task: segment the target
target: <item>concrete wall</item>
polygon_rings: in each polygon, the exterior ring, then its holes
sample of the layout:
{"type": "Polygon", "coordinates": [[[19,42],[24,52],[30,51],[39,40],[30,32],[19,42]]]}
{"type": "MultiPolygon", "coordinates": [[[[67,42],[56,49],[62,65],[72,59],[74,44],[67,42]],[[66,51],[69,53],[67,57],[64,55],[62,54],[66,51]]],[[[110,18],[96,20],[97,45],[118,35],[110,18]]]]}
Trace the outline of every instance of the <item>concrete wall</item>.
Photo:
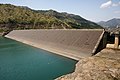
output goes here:
{"type": "Polygon", "coordinates": [[[91,29],[75,30],[74,29],[68,30],[46,30],[48,29],[44,30],[45,29],[41,30],[15,30],[11,32],[7,35],[5,36],[7,37],[24,43],[40,48],[57,54],[61,55],[78,60],[81,58],[91,56],[96,50],[104,33],[104,31],[102,30],[91,29]]]}

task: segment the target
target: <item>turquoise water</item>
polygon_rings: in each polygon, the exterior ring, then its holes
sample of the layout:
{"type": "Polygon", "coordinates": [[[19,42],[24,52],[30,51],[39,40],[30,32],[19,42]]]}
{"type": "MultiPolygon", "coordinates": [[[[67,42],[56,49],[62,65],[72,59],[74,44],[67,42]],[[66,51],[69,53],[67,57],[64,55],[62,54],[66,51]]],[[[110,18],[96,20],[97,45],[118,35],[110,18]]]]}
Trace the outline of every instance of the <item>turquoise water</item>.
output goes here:
{"type": "Polygon", "coordinates": [[[15,41],[7,38],[1,37],[0,38],[0,80],[53,80],[58,77],[65,74],[70,73],[74,71],[75,65],[77,62],[77,61],[64,57],[48,52],[31,46],[15,41]]]}

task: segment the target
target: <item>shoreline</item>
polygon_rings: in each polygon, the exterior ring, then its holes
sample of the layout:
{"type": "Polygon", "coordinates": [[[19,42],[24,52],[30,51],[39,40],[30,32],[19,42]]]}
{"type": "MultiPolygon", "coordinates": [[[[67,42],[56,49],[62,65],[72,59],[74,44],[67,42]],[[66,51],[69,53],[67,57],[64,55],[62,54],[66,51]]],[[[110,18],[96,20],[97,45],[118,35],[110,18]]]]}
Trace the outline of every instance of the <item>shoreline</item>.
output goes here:
{"type": "Polygon", "coordinates": [[[120,78],[120,64],[119,66],[120,62],[120,50],[108,49],[106,48],[104,49],[99,52],[94,56],[86,58],[79,60],[79,61],[76,65],[75,71],[72,73],[66,74],[68,75],[63,75],[55,79],[56,80],[101,80],[101,76],[102,78],[102,80],[116,80],[114,79],[119,80],[120,78]]]}

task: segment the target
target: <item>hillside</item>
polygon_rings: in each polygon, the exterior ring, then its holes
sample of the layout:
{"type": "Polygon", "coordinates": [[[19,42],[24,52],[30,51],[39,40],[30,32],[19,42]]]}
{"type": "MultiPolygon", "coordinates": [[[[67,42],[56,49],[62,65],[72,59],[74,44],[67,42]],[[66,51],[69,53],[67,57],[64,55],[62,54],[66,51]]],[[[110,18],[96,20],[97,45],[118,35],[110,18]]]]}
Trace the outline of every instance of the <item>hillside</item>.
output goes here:
{"type": "Polygon", "coordinates": [[[114,18],[113,19],[106,21],[105,21],[98,22],[98,24],[104,27],[115,28],[118,26],[119,28],[120,26],[120,19],[114,18]]]}
{"type": "Polygon", "coordinates": [[[101,26],[97,25],[97,24],[90,21],[88,21],[77,15],[65,13],[60,13],[56,11],[52,10],[45,10],[47,11],[39,10],[33,10],[27,7],[21,6],[16,6],[9,4],[0,4],[0,32],[5,30],[22,29],[73,29],[71,28],[79,29],[88,28],[86,29],[98,28],[102,28],[101,26]]]}

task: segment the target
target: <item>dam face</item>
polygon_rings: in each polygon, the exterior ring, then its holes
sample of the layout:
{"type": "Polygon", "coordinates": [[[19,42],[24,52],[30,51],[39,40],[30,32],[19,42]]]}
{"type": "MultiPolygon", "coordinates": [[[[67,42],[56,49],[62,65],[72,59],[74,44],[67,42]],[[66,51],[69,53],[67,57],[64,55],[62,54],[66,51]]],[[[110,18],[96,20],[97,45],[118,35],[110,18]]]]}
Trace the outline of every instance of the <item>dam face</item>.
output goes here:
{"type": "Polygon", "coordinates": [[[57,54],[61,55],[78,60],[81,58],[91,56],[96,50],[104,33],[104,30],[89,29],[77,30],[72,29],[70,30],[51,30],[44,29],[40,30],[14,30],[8,34],[7,33],[6,37],[22,42],[33,46],[36,47],[52,52],[57,54]]]}

